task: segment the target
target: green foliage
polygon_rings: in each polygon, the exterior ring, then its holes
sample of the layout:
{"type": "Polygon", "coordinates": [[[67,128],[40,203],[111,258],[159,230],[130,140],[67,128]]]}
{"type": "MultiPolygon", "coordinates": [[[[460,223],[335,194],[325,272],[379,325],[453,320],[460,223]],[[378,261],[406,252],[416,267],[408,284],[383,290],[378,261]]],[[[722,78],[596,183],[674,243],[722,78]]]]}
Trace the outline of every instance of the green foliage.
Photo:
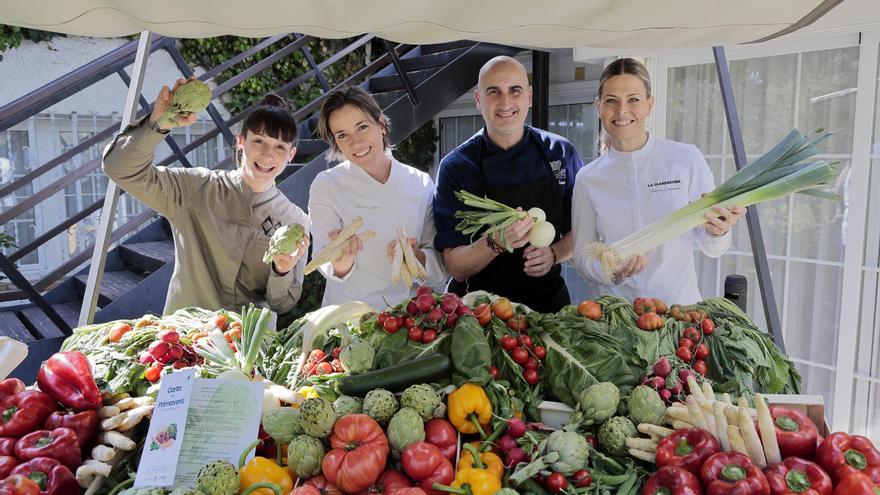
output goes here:
{"type": "Polygon", "coordinates": [[[397,159],[401,162],[412,166],[427,173],[432,168],[435,162],[434,154],[437,150],[437,145],[439,138],[436,127],[433,120],[429,120],[428,122],[408,136],[395,147],[394,154],[397,159]]]}
{"type": "Polygon", "coordinates": [[[12,48],[18,47],[22,41],[27,40],[35,42],[48,41],[57,36],[65,36],[64,34],[25,28],[0,24],[0,53],[12,48]]]}

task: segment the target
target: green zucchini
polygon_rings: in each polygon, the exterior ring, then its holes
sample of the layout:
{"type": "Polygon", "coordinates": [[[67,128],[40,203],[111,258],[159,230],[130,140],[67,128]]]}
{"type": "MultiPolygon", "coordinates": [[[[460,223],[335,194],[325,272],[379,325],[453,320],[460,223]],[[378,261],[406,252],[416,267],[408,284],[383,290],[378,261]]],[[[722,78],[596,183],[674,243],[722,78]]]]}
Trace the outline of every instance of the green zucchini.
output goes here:
{"type": "Polygon", "coordinates": [[[394,392],[400,391],[413,384],[426,383],[440,379],[449,378],[453,372],[450,358],[443,354],[433,354],[428,356],[421,357],[385,368],[364,373],[341,378],[339,384],[339,391],[346,396],[362,397],[372,390],[378,388],[382,388],[394,392]]]}

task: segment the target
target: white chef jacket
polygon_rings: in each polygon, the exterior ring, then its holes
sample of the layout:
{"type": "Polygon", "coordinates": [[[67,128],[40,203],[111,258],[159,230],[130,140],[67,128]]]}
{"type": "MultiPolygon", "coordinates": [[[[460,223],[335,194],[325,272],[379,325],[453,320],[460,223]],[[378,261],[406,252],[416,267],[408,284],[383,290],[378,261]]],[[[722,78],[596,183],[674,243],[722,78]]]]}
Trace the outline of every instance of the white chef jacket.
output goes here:
{"type": "Polygon", "coordinates": [[[645,253],[647,264],[643,271],[614,285],[604,274],[598,261],[588,254],[588,245],[595,240],[611,244],[639,230],[666,215],[698,199],[715,188],[713,174],[701,152],[695,146],[650,136],[644,147],[634,152],[620,152],[610,147],[607,153],[581,169],[576,178],[572,210],[574,245],[573,265],[586,280],[595,284],[597,294],[614,294],[629,300],[639,297],[656,297],[669,304],[691,304],[701,300],[694,261],[695,244],[706,256],[720,257],[731,245],[731,233],[716,238],[708,234],[702,225],[645,253]]]}
{"type": "Polygon", "coordinates": [[[343,227],[359,216],[364,220],[359,232],[371,230],[377,234],[374,238],[365,242],[350,272],[344,278],[334,277],[331,263],[326,263],[319,268],[327,280],[322,306],[358,300],[369,304],[379,311],[396,304],[413,294],[415,287],[406,290],[402,284],[393,285],[390,279],[391,266],[386,254],[386,246],[391,240],[396,239],[398,226],[405,226],[408,236],[418,239],[419,248],[425,253],[429,284],[436,287],[444,285],[447,277],[445,268],[433,246],[435,230],[432,206],[434,184],[429,175],[392,158],[390,177],[384,184],[377,181],[361,168],[346,161],[318,174],[311,185],[308,209],[313,237],[313,253],[319,252],[329,241],[328,232],[343,227]]]}

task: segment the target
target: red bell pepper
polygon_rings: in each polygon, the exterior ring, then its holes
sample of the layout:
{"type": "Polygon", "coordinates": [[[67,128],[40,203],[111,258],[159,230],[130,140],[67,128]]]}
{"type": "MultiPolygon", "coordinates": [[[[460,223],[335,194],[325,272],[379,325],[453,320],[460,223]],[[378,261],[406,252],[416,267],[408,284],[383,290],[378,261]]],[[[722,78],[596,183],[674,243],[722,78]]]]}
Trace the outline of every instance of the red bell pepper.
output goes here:
{"type": "Polygon", "coordinates": [[[724,452],[714,454],[707,459],[701,468],[700,474],[707,495],[770,495],[769,485],[764,475],[748,456],[737,452],[724,452]]]}
{"type": "Polygon", "coordinates": [[[26,461],[36,458],[45,457],[58,460],[72,471],[76,470],[82,463],[79,444],[75,431],[69,428],[62,427],[51,430],[38,430],[23,437],[15,444],[16,457],[22,461],[26,461]]]}
{"type": "Polygon", "coordinates": [[[26,386],[20,379],[14,378],[8,378],[0,381],[0,399],[11,395],[15,395],[25,390],[26,386]]]}
{"type": "Polygon", "coordinates": [[[42,427],[49,415],[58,408],[57,403],[48,395],[39,391],[30,391],[26,390],[15,395],[6,397],[0,400],[0,437],[21,437],[42,427]]]}
{"type": "Polygon", "coordinates": [[[703,491],[699,479],[689,471],[681,467],[673,466],[666,466],[661,468],[650,476],[646,482],[642,491],[642,495],[702,495],[703,491]]]}
{"type": "Polygon", "coordinates": [[[769,465],[763,470],[773,495],[832,495],[832,482],[830,476],[816,463],[797,457],[788,457],[783,462],[769,465]]]}
{"type": "Polygon", "coordinates": [[[80,489],[72,472],[58,461],[54,459],[46,458],[36,458],[19,465],[12,472],[13,475],[22,475],[36,482],[40,489],[40,495],[79,495],[80,489]]]}
{"type": "Polygon", "coordinates": [[[18,459],[12,456],[0,455],[0,479],[6,478],[9,474],[19,463],[18,459]]]}
{"type": "Polygon", "coordinates": [[[61,404],[77,411],[101,408],[102,402],[102,397],[93,377],[88,359],[83,353],[76,351],[54,353],[47,361],[39,371],[37,377],[37,382],[40,388],[61,404]]]}
{"type": "Polygon", "coordinates": [[[672,466],[681,467],[698,476],[703,462],[710,456],[721,451],[719,443],[711,433],[702,429],[695,428],[693,429],[679,429],[659,442],[656,451],[656,463],[657,467],[672,466]]]}
{"type": "Polygon", "coordinates": [[[809,460],[813,460],[818,442],[818,429],[814,422],[804,414],[793,409],[782,406],[770,406],[770,412],[774,422],[777,440],[782,458],[797,457],[809,460]]]}
{"type": "Polygon", "coordinates": [[[860,472],[853,470],[837,482],[834,489],[833,495],[880,495],[880,488],[866,475],[860,472]]]}
{"type": "Polygon", "coordinates": [[[842,478],[852,471],[859,471],[865,474],[875,483],[880,483],[880,453],[867,437],[856,435],[851,435],[841,432],[836,432],[825,438],[816,450],[816,462],[823,467],[836,483],[842,478]]]}
{"type": "Polygon", "coordinates": [[[95,410],[87,410],[76,413],[67,411],[57,411],[52,413],[47,419],[44,425],[45,429],[52,430],[63,427],[71,429],[75,431],[79,442],[80,450],[90,446],[99,433],[100,418],[95,410]]]}
{"type": "Polygon", "coordinates": [[[431,420],[425,424],[425,441],[438,447],[446,458],[451,461],[455,459],[458,439],[456,430],[449,421],[441,418],[437,418],[431,420]]]}
{"type": "Polygon", "coordinates": [[[40,489],[37,483],[23,476],[17,475],[10,476],[0,482],[0,495],[39,495],[40,489]]]}
{"type": "Polygon", "coordinates": [[[15,456],[14,449],[15,445],[18,439],[11,437],[2,437],[0,440],[0,456],[15,456]]]}
{"type": "Polygon", "coordinates": [[[438,447],[426,442],[416,442],[406,447],[402,453],[401,460],[405,473],[421,488],[430,495],[445,495],[444,493],[433,488],[434,483],[445,485],[450,485],[454,479],[455,475],[452,464],[442,453],[438,447]]]}

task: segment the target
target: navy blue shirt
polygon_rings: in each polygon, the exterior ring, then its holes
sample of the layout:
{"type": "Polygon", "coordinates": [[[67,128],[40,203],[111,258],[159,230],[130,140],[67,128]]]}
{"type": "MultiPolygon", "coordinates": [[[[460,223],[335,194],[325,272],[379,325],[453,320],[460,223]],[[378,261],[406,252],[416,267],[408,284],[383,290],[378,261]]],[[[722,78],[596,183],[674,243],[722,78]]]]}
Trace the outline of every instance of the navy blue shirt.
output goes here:
{"type": "Polygon", "coordinates": [[[464,190],[480,196],[485,194],[483,181],[484,173],[487,181],[494,187],[517,186],[529,184],[547,177],[548,171],[544,156],[548,159],[560,185],[560,193],[564,195],[564,222],[556,226],[563,235],[571,230],[571,201],[576,176],[583,163],[573,145],[563,137],[546,131],[526,126],[538,139],[531,139],[525,133],[522,140],[508,150],[504,150],[491,142],[486,135],[484,128],[445,156],[440,163],[433,203],[433,209],[437,231],[434,244],[439,253],[448,248],[470,244],[470,238],[454,229],[460,220],[455,218],[456,211],[469,209],[454,196],[455,191],[464,190]],[[483,158],[501,156],[505,159],[483,164],[481,173],[481,152],[483,158]],[[538,147],[543,147],[544,155],[538,147]]]}

